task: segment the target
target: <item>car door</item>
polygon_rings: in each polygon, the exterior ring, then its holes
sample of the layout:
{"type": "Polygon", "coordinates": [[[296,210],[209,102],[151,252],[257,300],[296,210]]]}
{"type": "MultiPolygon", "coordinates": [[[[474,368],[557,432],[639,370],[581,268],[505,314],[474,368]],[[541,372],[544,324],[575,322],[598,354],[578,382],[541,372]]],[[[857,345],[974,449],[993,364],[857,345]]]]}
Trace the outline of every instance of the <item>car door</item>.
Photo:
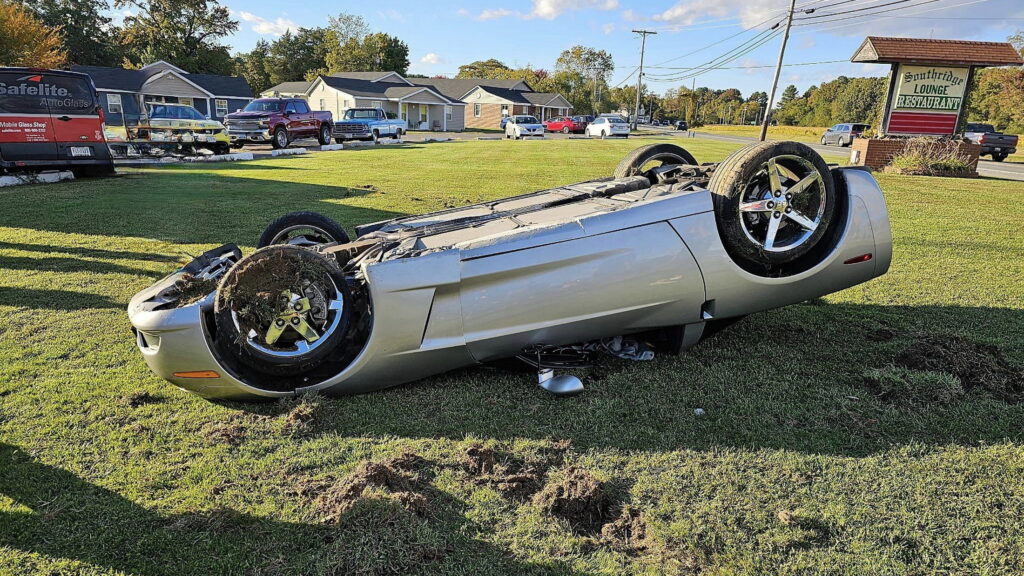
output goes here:
{"type": "Polygon", "coordinates": [[[298,112],[297,101],[289,100],[285,107],[284,114],[286,129],[293,138],[302,134],[305,130],[305,126],[303,118],[298,112]]]}
{"type": "Polygon", "coordinates": [[[303,132],[309,135],[317,135],[317,124],[316,120],[305,101],[301,100],[297,100],[295,103],[296,109],[301,119],[303,132]]]}
{"type": "Polygon", "coordinates": [[[50,83],[51,76],[37,73],[15,72],[0,72],[0,81],[6,89],[4,95],[0,99],[0,159],[9,162],[52,162],[58,159],[56,138],[52,119],[45,99],[27,93],[29,88],[35,88],[35,93],[44,85],[50,83]]]}

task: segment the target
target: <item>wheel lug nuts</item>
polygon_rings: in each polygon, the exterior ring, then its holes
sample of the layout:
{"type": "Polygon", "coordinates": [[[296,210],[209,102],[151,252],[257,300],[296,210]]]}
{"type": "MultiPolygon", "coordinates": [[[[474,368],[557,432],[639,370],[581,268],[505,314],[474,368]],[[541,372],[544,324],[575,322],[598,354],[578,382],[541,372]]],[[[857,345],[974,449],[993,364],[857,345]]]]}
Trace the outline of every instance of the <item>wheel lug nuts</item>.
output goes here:
{"type": "Polygon", "coordinates": [[[771,209],[775,207],[775,203],[771,201],[770,201],[766,203],[767,208],[771,209]]]}
{"type": "Polygon", "coordinates": [[[291,321],[292,324],[294,325],[298,325],[300,321],[298,317],[293,317],[291,321]]]}
{"type": "Polygon", "coordinates": [[[785,210],[786,213],[788,213],[792,212],[792,208],[788,207],[785,210]]]}
{"type": "Polygon", "coordinates": [[[276,321],[276,325],[280,327],[285,325],[285,321],[283,319],[279,319],[277,320],[276,321]]]}
{"type": "Polygon", "coordinates": [[[295,304],[294,306],[294,310],[297,311],[301,311],[303,308],[304,307],[300,304],[295,304]]]}
{"type": "Polygon", "coordinates": [[[776,191],[774,194],[775,197],[779,197],[782,196],[782,192],[780,191],[776,191]]]}
{"type": "Polygon", "coordinates": [[[787,193],[786,195],[786,199],[789,200],[791,200],[793,197],[792,193],[787,193]]]}
{"type": "Polygon", "coordinates": [[[776,218],[780,218],[781,216],[781,212],[774,212],[773,215],[776,218]]]}

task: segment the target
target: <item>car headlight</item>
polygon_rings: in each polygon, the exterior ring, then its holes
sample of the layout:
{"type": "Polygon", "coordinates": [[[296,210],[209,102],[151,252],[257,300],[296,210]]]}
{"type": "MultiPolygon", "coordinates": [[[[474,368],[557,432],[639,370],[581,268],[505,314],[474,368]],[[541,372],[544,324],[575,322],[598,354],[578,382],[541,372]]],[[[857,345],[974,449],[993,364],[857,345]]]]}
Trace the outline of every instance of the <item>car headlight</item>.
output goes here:
{"type": "Polygon", "coordinates": [[[263,128],[265,128],[269,126],[269,121],[264,119],[262,120],[260,120],[258,125],[263,128]]]}

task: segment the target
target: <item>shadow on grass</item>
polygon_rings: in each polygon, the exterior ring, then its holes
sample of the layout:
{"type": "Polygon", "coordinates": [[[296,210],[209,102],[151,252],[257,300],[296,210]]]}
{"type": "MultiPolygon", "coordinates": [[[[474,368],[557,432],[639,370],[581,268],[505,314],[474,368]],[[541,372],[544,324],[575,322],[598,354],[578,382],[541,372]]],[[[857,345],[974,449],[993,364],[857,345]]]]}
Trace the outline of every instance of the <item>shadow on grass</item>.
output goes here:
{"type": "Polygon", "coordinates": [[[0,494],[16,504],[0,514],[0,545],[21,551],[84,562],[96,566],[138,575],[231,574],[394,574],[428,566],[443,574],[455,570],[471,573],[507,574],[576,573],[561,565],[535,565],[516,562],[503,551],[466,535],[479,529],[463,516],[461,503],[439,491],[429,491],[432,518],[422,519],[389,500],[365,499],[341,516],[336,526],[312,522],[287,522],[212,506],[201,512],[165,515],[139,505],[114,492],[86,482],[70,472],[40,462],[17,447],[0,442],[0,494]]]}
{"type": "Polygon", "coordinates": [[[659,451],[717,449],[723,447],[783,449],[811,453],[861,456],[911,443],[972,445],[1024,439],[1024,403],[1005,402],[981,390],[969,390],[954,403],[938,404],[924,398],[895,403],[881,399],[865,381],[865,371],[888,365],[918,337],[927,334],[957,334],[978,342],[1002,342],[1004,354],[1019,367],[1024,365],[1024,311],[1012,309],[803,304],[752,315],[678,357],[660,356],[650,363],[603,359],[598,369],[582,375],[588,391],[574,398],[554,398],[536,387],[536,377],[483,368],[466,369],[377,393],[335,399],[327,404],[324,428],[344,436],[462,437],[469,435],[511,440],[520,437],[570,439],[577,448],[659,451]]]}
{"type": "Polygon", "coordinates": [[[112,250],[45,244],[32,244],[0,241],[0,250],[6,249],[11,250],[50,253],[74,254],[84,257],[114,259],[127,259],[164,262],[178,262],[180,257],[163,254],[112,250]]]}
{"type": "Polygon", "coordinates": [[[0,287],[0,306],[24,307],[33,309],[69,311],[76,310],[101,308],[114,309],[124,309],[124,304],[112,300],[108,297],[97,294],[61,290],[0,287]]]}
{"type": "Polygon", "coordinates": [[[42,271],[71,273],[80,272],[87,272],[99,274],[114,274],[118,273],[136,275],[156,277],[164,274],[160,272],[113,263],[62,257],[43,257],[39,258],[4,256],[0,256],[0,269],[11,270],[42,271]]]}

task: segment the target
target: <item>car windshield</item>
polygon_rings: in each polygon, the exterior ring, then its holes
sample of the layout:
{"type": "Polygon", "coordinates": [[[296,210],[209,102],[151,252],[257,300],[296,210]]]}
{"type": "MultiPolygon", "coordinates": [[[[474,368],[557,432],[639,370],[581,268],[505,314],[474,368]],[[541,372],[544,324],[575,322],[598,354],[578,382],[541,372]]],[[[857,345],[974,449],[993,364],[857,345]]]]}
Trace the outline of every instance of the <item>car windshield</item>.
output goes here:
{"type": "Polygon", "coordinates": [[[623,119],[619,118],[610,118],[607,120],[611,123],[620,124],[624,124],[626,123],[623,119]]]}
{"type": "Polygon", "coordinates": [[[535,124],[539,123],[535,117],[531,116],[516,116],[516,123],[529,124],[535,124]]]}
{"type": "Polygon", "coordinates": [[[376,109],[350,109],[345,112],[344,119],[377,119],[377,113],[376,109]]]}
{"type": "Polygon", "coordinates": [[[276,100],[254,100],[247,105],[243,110],[247,112],[279,112],[282,108],[283,102],[276,100]]]}
{"type": "Polygon", "coordinates": [[[204,120],[203,115],[190,106],[175,106],[160,104],[154,104],[149,106],[149,117],[155,119],[172,119],[195,120],[204,120]]]}

